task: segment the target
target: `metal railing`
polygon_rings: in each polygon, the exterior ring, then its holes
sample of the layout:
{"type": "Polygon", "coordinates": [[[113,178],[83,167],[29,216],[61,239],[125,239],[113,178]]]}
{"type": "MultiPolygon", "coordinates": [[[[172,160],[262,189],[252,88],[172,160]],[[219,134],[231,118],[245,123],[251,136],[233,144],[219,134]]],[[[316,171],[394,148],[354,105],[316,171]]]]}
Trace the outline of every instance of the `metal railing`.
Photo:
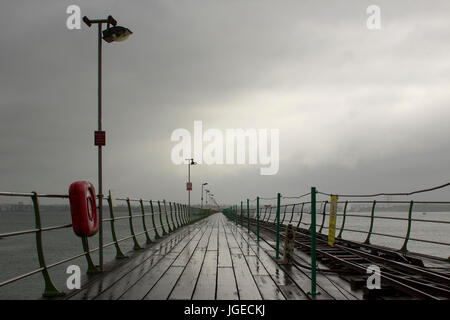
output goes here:
{"type": "MultiPolygon", "coordinates": [[[[338,201],[338,211],[336,215],[340,222],[336,227],[336,239],[343,239],[344,233],[357,233],[365,236],[364,244],[371,244],[371,240],[373,236],[379,236],[380,238],[396,239],[402,242],[401,248],[397,251],[404,253],[409,252],[408,245],[411,241],[426,244],[431,244],[439,246],[444,246],[450,253],[450,242],[434,240],[410,236],[414,225],[421,223],[428,223],[441,226],[446,228],[446,234],[450,237],[450,218],[446,220],[429,219],[413,217],[414,208],[418,205],[444,205],[450,208],[450,201],[394,201],[364,200],[347,200],[343,201],[338,201]],[[383,232],[374,232],[374,225],[377,220],[389,220],[403,222],[405,232],[402,234],[395,234],[383,232]],[[392,215],[379,214],[380,210],[384,213],[390,213],[385,207],[403,205],[407,216],[403,217],[398,216],[398,211],[392,212],[392,215]],[[350,220],[357,218],[366,220],[366,227],[364,230],[352,228],[348,226],[350,220]],[[350,205],[357,205],[361,207],[357,210],[349,210],[350,205]],[[378,211],[377,205],[385,205],[378,211]],[[369,214],[362,214],[366,212],[369,214]]],[[[229,218],[237,224],[241,224],[245,228],[249,229],[249,223],[248,218],[254,219],[258,222],[269,222],[277,224],[277,212],[279,209],[279,224],[284,225],[291,224],[297,228],[302,228],[311,230],[311,201],[306,201],[294,203],[280,204],[279,206],[272,204],[261,207],[261,205],[250,207],[244,205],[240,206],[235,205],[226,209],[224,212],[229,218]]],[[[325,224],[329,216],[330,201],[326,200],[317,200],[317,217],[316,226],[318,229],[318,233],[327,234],[329,227],[325,224]]],[[[256,231],[259,239],[259,230],[256,231]]],[[[277,198],[270,198],[271,201],[277,198]]],[[[448,213],[450,215],[450,209],[448,213]]]]}
{"type": "MultiPolygon", "coordinates": [[[[146,244],[150,244],[155,240],[172,232],[183,226],[192,223],[209,215],[213,212],[208,209],[191,208],[191,213],[189,217],[187,205],[173,202],[147,200],[128,198],[113,198],[110,191],[106,198],[109,209],[109,218],[103,218],[102,223],[110,222],[112,241],[104,244],[103,248],[114,246],[116,259],[128,258],[122,251],[120,247],[121,242],[132,239],[134,251],[143,249],[136,238],[141,235],[145,235],[146,244]],[[118,220],[128,220],[130,235],[118,239],[115,228],[118,220]],[[120,201],[126,203],[127,215],[116,216],[114,212],[115,201],[120,201]],[[141,218],[143,231],[136,233],[134,228],[137,218],[141,218]],[[132,204],[136,203],[140,210],[140,214],[133,214],[132,204]],[[151,226],[147,226],[145,217],[151,217],[151,226]],[[146,212],[144,204],[148,204],[151,212],[146,212]],[[153,231],[154,238],[152,241],[149,231],[153,231]],[[159,224],[155,223],[158,218],[159,224]]],[[[88,265],[87,274],[101,273],[92,260],[91,254],[99,250],[99,246],[90,250],[88,238],[81,238],[83,252],[50,264],[46,263],[42,237],[44,232],[63,229],[71,228],[72,224],[57,225],[46,227],[42,227],[39,199],[43,198],[64,199],[69,200],[68,194],[39,194],[35,192],[28,193],[0,192],[0,196],[9,197],[31,198],[34,215],[34,229],[0,233],[0,238],[16,237],[27,234],[35,234],[36,251],[39,263],[39,268],[0,282],[0,288],[36,274],[41,273],[44,281],[43,297],[55,297],[64,295],[65,293],[57,289],[52,280],[49,270],[60,265],[84,256],[88,265]]]]}

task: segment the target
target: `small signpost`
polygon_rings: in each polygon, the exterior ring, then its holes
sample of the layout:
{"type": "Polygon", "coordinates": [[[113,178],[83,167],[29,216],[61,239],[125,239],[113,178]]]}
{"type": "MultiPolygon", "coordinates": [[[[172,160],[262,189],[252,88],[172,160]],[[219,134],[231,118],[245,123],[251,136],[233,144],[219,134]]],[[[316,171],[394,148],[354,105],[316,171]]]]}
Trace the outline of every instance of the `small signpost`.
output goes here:
{"type": "Polygon", "coordinates": [[[95,131],[94,142],[95,142],[95,146],[105,146],[106,144],[106,135],[105,131],[95,131]]]}
{"type": "Polygon", "coordinates": [[[186,190],[188,191],[192,191],[192,182],[187,182],[186,186],[186,190]]]}

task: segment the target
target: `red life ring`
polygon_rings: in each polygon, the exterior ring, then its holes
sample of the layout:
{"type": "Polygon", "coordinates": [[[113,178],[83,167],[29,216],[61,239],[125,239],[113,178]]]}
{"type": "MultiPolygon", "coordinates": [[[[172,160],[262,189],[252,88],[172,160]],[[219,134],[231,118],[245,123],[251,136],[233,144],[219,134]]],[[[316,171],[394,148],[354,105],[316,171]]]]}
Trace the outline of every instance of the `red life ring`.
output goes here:
{"type": "Polygon", "coordinates": [[[97,233],[98,229],[98,219],[96,203],[96,198],[94,186],[90,182],[84,181],[78,181],[71,184],[69,188],[69,198],[71,210],[72,224],[75,234],[81,237],[88,237],[97,233]]]}

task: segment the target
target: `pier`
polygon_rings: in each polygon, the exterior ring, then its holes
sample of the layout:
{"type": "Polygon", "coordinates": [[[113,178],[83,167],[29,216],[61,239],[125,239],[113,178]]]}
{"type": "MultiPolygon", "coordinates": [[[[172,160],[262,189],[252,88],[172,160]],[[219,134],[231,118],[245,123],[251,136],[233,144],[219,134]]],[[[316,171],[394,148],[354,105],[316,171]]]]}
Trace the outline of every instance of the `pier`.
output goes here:
{"type": "Polygon", "coordinates": [[[43,299],[98,300],[328,300],[405,299],[446,300],[450,298],[450,260],[445,257],[415,252],[410,250],[411,242],[436,246],[445,254],[450,246],[448,242],[414,237],[412,230],[421,223],[435,223],[442,230],[450,225],[447,219],[440,221],[416,215],[414,205],[421,210],[426,206],[450,206],[449,202],[350,200],[327,199],[328,193],[317,199],[318,192],[298,196],[248,199],[239,204],[214,210],[194,208],[189,212],[186,205],[163,200],[134,199],[126,197],[114,198],[110,193],[107,198],[109,217],[104,217],[103,224],[110,224],[109,233],[110,239],[103,246],[114,250],[116,258],[105,262],[103,273],[99,269],[91,256],[99,247],[90,248],[89,238],[80,238],[83,252],[56,262],[47,263],[41,237],[55,230],[71,231],[72,224],[42,227],[39,198],[56,198],[67,202],[68,195],[2,192],[1,196],[27,198],[32,201],[35,221],[35,229],[1,233],[0,238],[14,238],[34,233],[39,267],[29,272],[21,274],[0,283],[0,290],[7,290],[9,285],[41,273],[43,281],[43,299]],[[68,290],[57,286],[52,279],[54,268],[70,263],[85,258],[87,267],[79,289],[68,290]],[[405,224],[405,235],[379,232],[375,226],[379,220],[392,220],[405,224]],[[376,211],[377,205],[406,206],[406,216],[387,216],[376,211]],[[401,245],[397,248],[380,245],[374,239],[395,238],[401,245]],[[128,222],[128,236],[117,236],[116,227],[120,221],[128,222]],[[366,219],[364,230],[356,230],[350,223],[355,218],[366,219]],[[380,287],[371,289],[368,283],[369,276],[379,276],[380,287]],[[344,236],[349,233],[361,234],[363,240],[350,240],[344,236]],[[367,215],[351,209],[351,205],[370,209],[367,215]],[[125,243],[131,244],[131,250],[122,250],[125,243]],[[335,228],[331,245],[329,230],[335,228]],[[338,217],[331,225],[331,212],[338,217]]]}

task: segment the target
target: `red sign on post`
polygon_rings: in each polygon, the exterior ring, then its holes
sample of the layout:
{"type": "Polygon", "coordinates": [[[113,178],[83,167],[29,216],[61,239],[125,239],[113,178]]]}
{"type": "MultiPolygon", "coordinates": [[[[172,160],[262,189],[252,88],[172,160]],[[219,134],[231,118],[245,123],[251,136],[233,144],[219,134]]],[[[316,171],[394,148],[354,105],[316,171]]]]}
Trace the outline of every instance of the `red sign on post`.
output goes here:
{"type": "Polygon", "coordinates": [[[95,146],[105,146],[106,142],[106,136],[105,131],[95,131],[95,146]]]}
{"type": "Polygon", "coordinates": [[[192,189],[192,183],[191,182],[187,182],[186,186],[186,190],[191,191],[192,189]]]}

